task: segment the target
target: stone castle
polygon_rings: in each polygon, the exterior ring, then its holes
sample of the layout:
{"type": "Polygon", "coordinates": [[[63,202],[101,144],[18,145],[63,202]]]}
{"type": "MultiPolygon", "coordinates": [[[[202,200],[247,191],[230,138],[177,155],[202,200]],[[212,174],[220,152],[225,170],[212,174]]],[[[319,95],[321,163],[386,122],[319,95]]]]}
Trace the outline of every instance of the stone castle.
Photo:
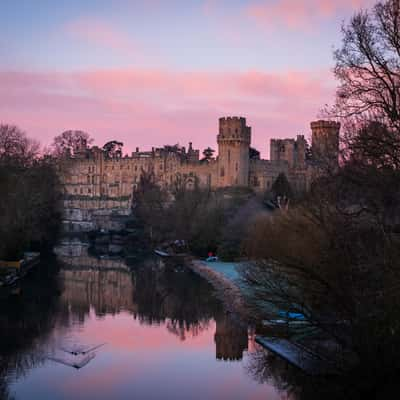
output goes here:
{"type": "Polygon", "coordinates": [[[312,139],[310,147],[303,135],[298,135],[296,139],[272,139],[270,143],[270,160],[260,159],[260,153],[251,147],[251,127],[247,126],[245,118],[239,117],[219,118],[219,132],[217,136],[218,153],[216,157],[209,156],[201,159],[199,150],[195,150],[190,142],[188,149],[177,146],[165,146],[161,148],[154,148],[150,151],[139,151],[139,147],[129,156],[118,152],[112,156],[97,146],[89,147],[85,143],[71,156],[66,159],[61,178],[64,188],[66,198],[87,199],[94,199],[111,202],[120,201],[129,201],[133,192],[138,186],[142,174],[151,174],[156,183],[168,189],[178,181],[190,188],[198,183],[200,187],[214,189],[230,187],[246,187],[261,192],[269,189],[279,174],[284,173],[295,191],[299,192],[307,190],[321,161],[327,158],[337,164],[338,156],[340,123],[331,121],[317,121],[311,123],[312,139]]]}

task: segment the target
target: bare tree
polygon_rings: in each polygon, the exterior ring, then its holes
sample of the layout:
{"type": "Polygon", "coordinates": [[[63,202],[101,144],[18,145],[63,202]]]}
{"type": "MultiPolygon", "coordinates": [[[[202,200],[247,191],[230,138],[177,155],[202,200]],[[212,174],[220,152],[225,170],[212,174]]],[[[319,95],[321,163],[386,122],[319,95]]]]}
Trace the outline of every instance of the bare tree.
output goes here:
{"type": "Polygon", "coordinates": [[[32,163],[40,154],[40,146],[38,142],[27,137],[26,134],[17,127],[13,125],[4,124],[0,124],[0,162],[4,164],[19,164],[24,165],[32,163]]]}
{"type": "Polygon", "coordinates": [[[90,144],[93,143],[93,140],[88,133],[78,130],[68,130],[55,137],[52,144],[53,154],[56,156],[70,155],[74,155],[76,152],[85,148],[90,144]]]}
{"type": "Polygon", "coordinates": [[[392,127],[400,128],[400,15],[399,0],[379,1],[371,11],[360,11],[353,16],[349,24],[342,27],[343,37],[342,47],[335,52],[336,65],[334,72],[340,83],[337,92],[337,100],[335,110],[340,117],[363,116],[370,120],[376,117],[385,118],[386,122],[392,127]]]}

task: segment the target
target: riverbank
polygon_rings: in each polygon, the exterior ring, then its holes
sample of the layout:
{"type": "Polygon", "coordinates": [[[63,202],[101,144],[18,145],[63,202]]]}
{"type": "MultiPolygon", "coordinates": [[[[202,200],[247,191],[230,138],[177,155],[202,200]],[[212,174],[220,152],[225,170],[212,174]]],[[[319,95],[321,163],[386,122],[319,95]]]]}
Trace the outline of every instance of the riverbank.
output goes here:
{"type": "Polygon", "coordinates": [[[212,285],[216,292],[218,299],[222,301],[227,311],[233,314],[237,314],[242,321],[249,321],[250,310],[246,307],[243,295],[239,287],[235,282],[235,271],[238,276],[238,274],[233,263],[224,263],[232,267],[226,269],[226,273],[224,273],[220,270],[213,268],[205,262],[191,257],[187,257],[184,262],[191,270],[205,279],[212,285]],[[233,273],[229,274],[229,269],[233,273]]]}
{"type": "MultiPolygon", "coordinates": [[[[270,352],[274,353],[281,357],[291,364],[309,375],[327,375],[339,373],[330,357],[333,350],[328,348],[331,343],[323,340],[315,340],[303,337],[296,339],[291,339],[285,335],[279,334],[267,334],[256,329],[256,334],[255,339],[257,343],[270,352]]],[[[218,298],[223,304],[226,310],[233,315],[236,315],[241,320],[254,325],[255,322],[250,309],[246,304],[243,293],[244,288],[240,288],[240,276],[237,268],[239,264],[233,263],[214,262],[210,263],[192,258],[188,258],[185,263],[191,270],[205,279],[212,285],[216,292],[218,298]]]]}

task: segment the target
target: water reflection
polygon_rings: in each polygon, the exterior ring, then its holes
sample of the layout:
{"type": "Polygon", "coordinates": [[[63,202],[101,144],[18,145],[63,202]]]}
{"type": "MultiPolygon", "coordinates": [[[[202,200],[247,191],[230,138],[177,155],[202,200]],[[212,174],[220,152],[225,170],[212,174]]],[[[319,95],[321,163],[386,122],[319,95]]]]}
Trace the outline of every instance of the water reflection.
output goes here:
{"type": "MultiPolygon", "coordinates": [[[[225,313],[220,313],[215,317],[216,325],[216,329],[214,337],[216,346],[216,358],[219,360],[237,361],[242,359],[243,353],[248,347],[249,339],[246,327],[241,324],[225,313]]],[[[254,344],[254,338],[250,336],[250,343],[254,344]]]]}
{"type": "Polygon", "coordinates": [[[56,323],[58,312],[58,300],[60,292],[59,282],[56,278],[56,269],[50,270],[44,266],[29,277],[29,282],[23,281],[18,289],[18,294],[11,298],[0,298],[0,398],[9,398],[9,384],[12,380],[25,375],[28,371],[44,362],[42,349],[56,323]]]}
{"type": "MultiPolygon", "coordinates": [[[[57,274],[55,262],[44,265],[25,282],[20,295],[0,302],[1,341],[0,398],[59,399],[75,398],[106,399],[112,396],[116,398],[147,398],[188,399],[192,398],[227,399],[263,398],[276,399],[285,396],[271,385],[258,383],[244,368],[249,359],[247,328],[226,314],[207,282],[190,272],[160,267],[153,261],[140,266],[133,272],[121,265],[116,268],[115,262],[108,263],[104,261],[101,269],[93,267],[94,259],[75,260],[72,266],[63,266],[57,274]],[[81,344],[107,344],[97,350],[94,358],[78,372],[64,365],[58,364],[48,358],[49,354],[74,343],[81,344]]],[[[255,346],[250,340],[250,348],[255,346]]]]}

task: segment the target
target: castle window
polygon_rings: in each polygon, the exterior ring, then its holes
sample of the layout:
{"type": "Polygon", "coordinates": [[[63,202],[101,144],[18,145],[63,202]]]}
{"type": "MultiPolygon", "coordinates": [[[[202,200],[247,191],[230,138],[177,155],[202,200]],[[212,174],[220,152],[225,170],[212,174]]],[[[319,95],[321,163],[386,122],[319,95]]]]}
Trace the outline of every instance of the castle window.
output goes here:
{"type": "Polygon", "coordinates": [[[160,164],[159,169],[162,170],[163,170],[163,166],[164,165],[160,164]]]}
{"type": "Polygon", "coordinates": [[[137,167],[136,164],[134,170],[137,171],[137,167]]]}
{"type": "Polygon", "coordinates": [[[230,157],[231,153],[230,155],[230,150],[228,150],[228,162],[230,162],[230,157]]]}
{"type": "Polygon", "coordinates": [[[75,195],[76,194],[77,194],[78,191],[76,187],[74,190],[75,195]]]}
{"type": "Polygon", "coordinates": [[[123,165],[120,165],[120,169],[122,170],[123,169],[123,165]]]}
{"type": "Polygon", "coordinates": [[[221,167],[220,174],[221,177],[224,177],[225,175],[224,169],[225,168],[221,167]]]}
{"type": "Polygon", "coordinates": [[[91,189],[89,187],[88,192],[89,195],[91,193],[91,189]]]}
{"type": "Polygon", "coordinates": [[[92,176],[92,184],[95,184],[95,176],[92,176]]]}
{"type": "Polygon", "coordinates": [[[238,133],[238,129],[236,127],[235,131],[236,135],[238,133]]]}
{"type": "Polygon", "coordinates": [[[87,183],[90,184],[90,177],[88,174],[87,179],[87,183]]]}
{"type": "Polygon", "coordinates": [[[238,171],[238,163],[236,162],[235,166],[235,170],[238,171]]]}
{"type": "Polygon", "coordinates": [[[83,194],[83,189],[81,187],[80,192],[80,194],[83,194]]]}

